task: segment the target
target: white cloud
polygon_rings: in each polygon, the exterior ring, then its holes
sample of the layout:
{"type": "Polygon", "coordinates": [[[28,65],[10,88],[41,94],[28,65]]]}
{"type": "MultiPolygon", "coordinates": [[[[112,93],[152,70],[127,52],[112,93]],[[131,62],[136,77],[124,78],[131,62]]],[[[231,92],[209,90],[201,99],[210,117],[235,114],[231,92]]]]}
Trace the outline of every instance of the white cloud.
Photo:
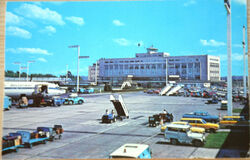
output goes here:
{"type": "Polygon", "coordinates": [[[190,5],[196,4],[196,0],[189,0],[185,2],[184,5],[186,7],[190,5]]]}
{"type": "Polygon", "coordinates": [[[74,23],[81,26],[84,25],[84,19],[80,17],[76,17],[72,16],[70,17],[66,17],[65,19],[72,22],[73,23],[74,23]]]}
{"type": "Polygon", "coordinates": [[[52,55],[52,53],[50,53],[46,50],[38,48],[19,48],[13,49],[15,48],[10,48],[5,50],[8,52],[17,53],[22,53],[37,54],[48,55],[52,55]]]}
{"type": "Polygon", "coordinates": [[[216,52],[216,50],[207,50],[208,53],[212,53],[216,52]]]}
{"type": "Polygon", "coordinates": [[[55,28],[52,26],[46,26],[45,28],[40,30],[39,32],[44,33],[48,33],[46,34],[53,35],[51,34],[56,33],[56,28],[55,28]]]}
{"type": "Polygon", "coordinates": [[[62,16],[58,13],[55,11],[49,10],[51,9],[47,8],[44,9],[38,6],[37,5],[24,3],[24,4],[19,7],[19,8],[15,10],[18,14],[22,15],[28,18],[37,19],[42,20],[42,22],[47,23],[51,23],[59,25],[63,25],[66,23],[62,20],[62,16]]]}
{"type": "Polygon", "coordinates": [[[6,25],[9,25],[22,26],[34,27],[35,25],[34,23],[28,20],[23,18],[23,17],[17,15],[11,12],[8,12],[7,10],[6,15],[6,25]]]}
{"type": "MultiPolygon", "coordinates": [[[[243,59],[243,55],[238,53],[234,53],[231,55],[232,61],[242,61],[243,59]]],[[[220,56],[220,60],[223,61],[227,61],[228,57],[227,58],[227,54],[222,54],[224,55],[218,55],[220,56]]]]}
{"type": "Polygon", "coordinates": [[[128,46],[132,43],[130,41],[124,38],[120,38],[118,39],[113,39],[114,42],[117,43],[122,46],[128,46]]]}
{"type": "Polygon", "coordinates": [[[233,0],[233,2],[243,5],[246,5],[246,0],[233,0]]]}
{"type": "Polygon", "coordinates": [[[6,15],[6,24],[16,25],[20,24],[23,19],[23,18],[20,17],[16,15],[11,12],[8,12],[7,10],[6,15]]]}
{"type": "Polygon", "coordinates": [[[43,62],[47,62],[48,61],[44,58],[38,58],[37,61],[43,62]]]}
{"type": "Polygon", "coordinates": [[[212,39],[208,41],[207,40],[203,40],[201,39],[200,41],[202,45],[207,46],[214,46],[212,47],[224,46],[227,44],[223,42],[219,42],[212,39]]]}
{"type": "Polygon", "coordinates": [[[18,27],[17,27],[10,26],[6,28],[6,35],[14,36],[23,38],[28,39],[30,39],[32,36],[32,34],[28,31],[18,27]]]}
{"type": "Polygon", "coordinates": [[[125,24],[118,20],[113,20],[113,24],[117,26],[124,26],[125,24]]]}

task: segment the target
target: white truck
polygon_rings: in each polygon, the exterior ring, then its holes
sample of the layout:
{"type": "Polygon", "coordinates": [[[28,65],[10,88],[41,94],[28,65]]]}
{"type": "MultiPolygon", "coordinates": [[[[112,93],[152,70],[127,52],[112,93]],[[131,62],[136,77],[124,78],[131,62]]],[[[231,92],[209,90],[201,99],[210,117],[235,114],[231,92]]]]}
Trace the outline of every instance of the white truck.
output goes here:
{"type": "Polygon", "coordinates": [[[199,147],[203,146],[205,142],[205,135],[201,133],[195,133],[190,130],[190,125],[171,124],[170,124],[166,127],[165,133],[164,133],[166,141],[170,142],[171,144],[175,145],[179,143],[182,143],[194,145],[194,146],[199,147]]]}

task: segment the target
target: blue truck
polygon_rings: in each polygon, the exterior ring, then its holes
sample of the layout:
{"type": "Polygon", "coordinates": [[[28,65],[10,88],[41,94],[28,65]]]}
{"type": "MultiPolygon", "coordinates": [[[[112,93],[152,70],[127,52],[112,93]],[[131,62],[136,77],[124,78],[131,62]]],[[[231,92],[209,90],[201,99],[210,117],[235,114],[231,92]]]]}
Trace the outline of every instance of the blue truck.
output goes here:
{"type": "Polygon", "coordinates": [[[86,88],[88,89],[84,88],[80,88],[79,91],[79,93],[83,93],[87,94],[94,93],[94,88],[86,88]]]}
{"type": "Polygon", "coordinates": [[[81,104],[85,102],[85,99],[83,97],[79,97],[78,94],[73,94],[69,95],[69,97],[63,99],[65,99],[64,104],[70,104],[68,105],[77,104],[81,104]]]}
{"type": "Polygon", "coordinates": [[[210,122],[215,123],[219,122],[219,117],[217,116],[211,115],[207,113],[209,112],[203,111],[196,111],[186,114],[183,115],[183,118],[199,118],[203,119],[207,122],[210,122]]]}
{"type": "Polygon", "coordinates": [[[7,96],[4,96],[4,104],[3,109],[5,110],[9,110],[11,106],[12,102],[11,104],[11,98],[7,96]]]}

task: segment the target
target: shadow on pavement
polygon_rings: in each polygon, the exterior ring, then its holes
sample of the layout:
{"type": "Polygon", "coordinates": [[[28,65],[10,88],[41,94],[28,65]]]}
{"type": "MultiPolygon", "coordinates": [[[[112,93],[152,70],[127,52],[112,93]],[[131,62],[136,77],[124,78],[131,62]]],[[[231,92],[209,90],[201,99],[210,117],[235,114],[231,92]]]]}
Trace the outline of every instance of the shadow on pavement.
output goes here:
{"type": "MultiPolygon", "coordinates": [[[[231,128],[231,131],[228,136],[224,143],[220,149],[220,150],[216,156],[216,158],[230,157],[234,158],[238,158],[249,157],[249,141],[250,137],[249,132],[249,125],[244,125],[246,126],[235,127],[231,128]]],[[[245,116],[246,119],[249,120],[249,108],[247,103],[240,114],[241,116],[245,116]]]]}

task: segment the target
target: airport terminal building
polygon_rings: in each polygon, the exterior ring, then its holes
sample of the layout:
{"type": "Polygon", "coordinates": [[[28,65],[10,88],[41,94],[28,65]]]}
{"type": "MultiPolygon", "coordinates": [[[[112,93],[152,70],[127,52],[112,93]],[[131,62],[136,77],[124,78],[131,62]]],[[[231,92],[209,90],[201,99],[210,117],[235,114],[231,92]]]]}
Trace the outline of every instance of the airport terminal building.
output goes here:
{"type": "Polygon", "coordinates": [[[157,48],[149,47],[151,48],[147,48],[147,53],[137,53],[134,58],[109,58],[111,59],[102,58],[98,60],[97,67],[96,63],[89,67],[89,71],[88,80],[93,82],[96,81],[96,76],[99,83],[109,82],[113,84],[120,84],[127,79],[128,75],[134,81],[141,84],[152,83],[164,84],[166,81],[166,71],[168,72],[168,76],[171,80],[171,77],[178,77],[177,81],[181,81],[183,82],[187,81],[206,82],[220,81],[220,59],[218,56],[204,55],[182,56],[170,56],[169,53],[163,52],[158,52],[157,48]],[[167,64],[167,70],[165,69],[167,64]]]}

